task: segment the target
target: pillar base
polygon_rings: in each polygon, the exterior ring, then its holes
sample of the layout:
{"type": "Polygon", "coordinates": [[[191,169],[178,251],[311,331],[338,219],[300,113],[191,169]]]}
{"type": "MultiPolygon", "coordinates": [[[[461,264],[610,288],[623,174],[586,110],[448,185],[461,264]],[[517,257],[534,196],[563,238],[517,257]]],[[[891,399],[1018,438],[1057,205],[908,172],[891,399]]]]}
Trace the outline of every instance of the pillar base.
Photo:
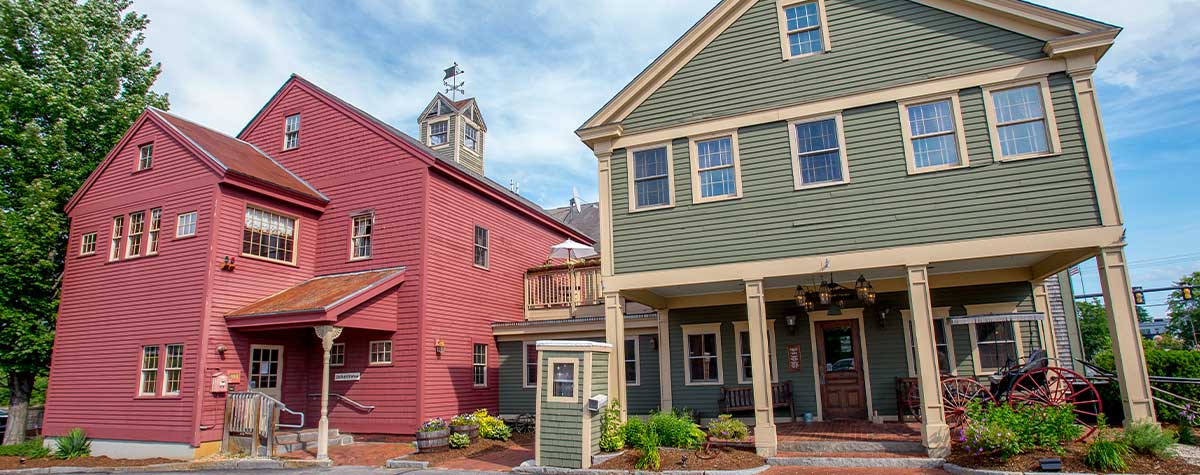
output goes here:
{"type": "Polygon", "coordinates": [[[934,458],[943,458],[949,455],[951,450],[950,443],[950,430],[948,426],[944,424],[930,424],[922,426],[922,444],[927,450],[929,457],[934,458]]]}
{"type": "Polygon", "coordinates": [[[754,429],[754,442],[757,455],[764,457],[776,457],[778,444],[776,434],[776,429],[774,426],[760,427],[756,426],[754,429]]]}

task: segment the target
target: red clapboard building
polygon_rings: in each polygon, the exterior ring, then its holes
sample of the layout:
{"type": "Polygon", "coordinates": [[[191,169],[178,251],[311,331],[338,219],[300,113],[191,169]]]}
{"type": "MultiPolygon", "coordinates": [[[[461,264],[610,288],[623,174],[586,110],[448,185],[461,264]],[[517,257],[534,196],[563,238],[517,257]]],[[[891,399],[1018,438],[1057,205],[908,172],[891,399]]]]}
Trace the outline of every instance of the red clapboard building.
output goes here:
{"type": "MultiPolygon", "coordinates": [[[[324,348],[313,329],[324,325],[343,328],[331,349],[330,426],[351,433],[412,435],[423,419],[498,406],[497,354],[490,323],[524,320],[524,271],[545,261],[550,246],[569,238],[588,243],[591,239],[547,215],[541,208],[483,176],[485,123],[474,99],[454,101],[438,93],[420,115],[420,139],[411,137],[294,74],[235,138],[161,110],[146,109],[67,205],[71,228],[43,431],[53,437],[80,426],[93,438],[94,453],[191,457],[217,451],[222,436],[226,398],[232,393],[252,391],[270,395],[304,417],[305,427],[317,425],[324,348]]],[[[280,422],[299,424],[299,416],[284,412],[280,422]]]]}

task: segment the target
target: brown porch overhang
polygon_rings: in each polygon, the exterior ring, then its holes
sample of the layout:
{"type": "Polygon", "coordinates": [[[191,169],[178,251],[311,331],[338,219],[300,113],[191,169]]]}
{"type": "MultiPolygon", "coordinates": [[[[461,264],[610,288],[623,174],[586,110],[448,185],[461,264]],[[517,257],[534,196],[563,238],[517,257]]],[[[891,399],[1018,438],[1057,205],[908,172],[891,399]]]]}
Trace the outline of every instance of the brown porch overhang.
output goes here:
{"type": "Polygon", "coordinates": [[[347,312],[403,282],[406,267],[400,266],[375,270],[318,276],[226,314],[226,323],[229,328],[250,329],[278,329],[328,325],[381,330],[394,330],[394,325],[390,328],[380,328],[373,322],[359,322],[342,316],[347,312]]]}

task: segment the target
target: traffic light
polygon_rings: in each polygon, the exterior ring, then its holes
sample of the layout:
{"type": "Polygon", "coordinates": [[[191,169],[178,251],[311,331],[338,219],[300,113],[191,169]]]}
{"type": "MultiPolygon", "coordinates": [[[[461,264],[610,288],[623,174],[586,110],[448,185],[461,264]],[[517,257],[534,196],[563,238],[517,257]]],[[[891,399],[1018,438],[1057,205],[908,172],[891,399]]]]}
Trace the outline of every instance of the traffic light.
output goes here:
{"type": "Polygon", "coordinates": [[[1145,297],[1141,286],[1137,287],[1133,287],[1132,289],[1135,302],[1136,305],[1145,305],[1145,297]]]}
{"type": "Polygon", "coordinates": [[[1182,286],[1181,291],[1183,300],[1188,301],[1193,300],[1192,289],[1187,286],[1182,286]]]}

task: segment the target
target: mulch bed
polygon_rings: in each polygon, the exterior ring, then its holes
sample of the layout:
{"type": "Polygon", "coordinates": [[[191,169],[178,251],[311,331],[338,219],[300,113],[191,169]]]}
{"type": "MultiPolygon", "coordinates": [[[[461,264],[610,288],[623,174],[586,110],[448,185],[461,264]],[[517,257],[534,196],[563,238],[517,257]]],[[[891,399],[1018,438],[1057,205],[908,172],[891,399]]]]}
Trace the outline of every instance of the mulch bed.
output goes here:
{"type": "Polygon", "coordinates": [[[429,462],[430,466],[437,466],[442,463],[452,460],[470,458],[489,452],[521,448],[523,445],[532,447],[533,433],[516,434],[508,441],[502,441],[480,438],[472,442],[466,449],[448,449],[440,452],[426,453],[415,453],[406,457],[405,460],[422,461],[429,462]]]}
{"type": "Polygon", "coordinates": [[[106,456],[84,457],[64,460],[52,458],[26,459],[22,465],[21,461],[22,457],[10,456],[2,456],[0,460],[0,469],[11,469],[65,466],[72,467],[117,467],[140,466],[179,462],[181,460],[161,458],[137,459],[114,459],[106,456]]]}
{"type": "MultiPolygon", "coordinates": [[[[1047,450],[1041,450],[1022,454],[1003,460],[993,455],[973,455],[958,447],[954,448],[950,456],[946,458],[946,462],[965,467],[973,468],[1014,472],[1039,472],[1039,458],[1060,457],[1063,463],[1063,472],[1097,472],[1083,463],[1086,448],[1085,444],[1071,444],[1062,456],[1047,450]]],[[[1200,466],[1192,465],[1177,457],[1165,460],[1147,456],[1135,455],[1127,460],[1129,467],[1122,472],[1128,473],[1147,474],[1188,475],[1200,473],[1200,466]]]]}
{"type": "MultiPolygon", "coordinates": [[[[329,456],[334,465],[369,466],[383,466],[387,460],[414,453],[416,449],[409,443],[359,442],[355,434],[355,443],[347,446],[329,446],[329,456]]],[[[303,460],[311,460],[316,458],[316,448],[292,452],[282,455],[281,458],[303,460]]]]}
{"type": "MultiPolygon", "coordinates": [[[[661,470],[738,470],[759,467],[765,464],[765,460],[753,451],[724,447],[717,449],[719,453],[715,458],[707,460],[697,458],[695,450],[690,450],[670,448],[659,448],[661,470]],[[686,456],[686,465],[683,461],[686,456]]],[[[599,469],[636,470],[634,465],[642,453],[636,449],[628,449],[622,454],[592,468],[599,469]]]]}

